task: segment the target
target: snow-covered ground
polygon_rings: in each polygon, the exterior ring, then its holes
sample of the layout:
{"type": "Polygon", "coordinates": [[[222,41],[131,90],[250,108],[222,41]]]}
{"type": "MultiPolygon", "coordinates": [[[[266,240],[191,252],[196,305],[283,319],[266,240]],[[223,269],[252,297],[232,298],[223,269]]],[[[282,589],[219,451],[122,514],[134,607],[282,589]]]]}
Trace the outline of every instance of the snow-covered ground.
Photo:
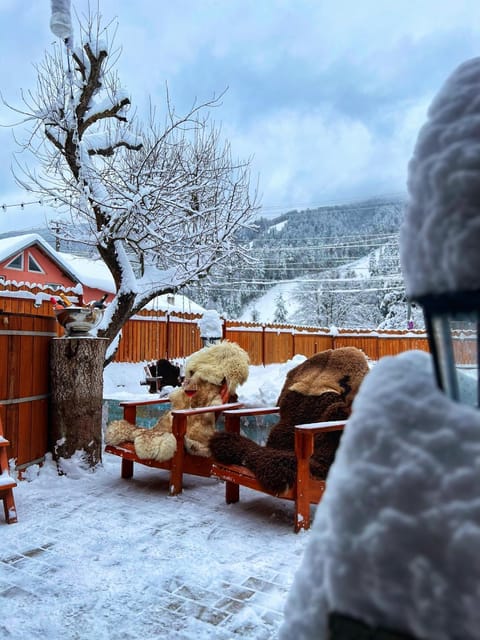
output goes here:
{"type": "MultiPolygon", "coordinates": [[[[35,637],[53,640],[121,640],[169,638],[192,640],[272,639],[293,637],[324,638],[326,599],[331,598],[339,609],[356,616],[368,611],[368,622],[420,633],[417,637],[448,639],[451,626],[468,630],[457,637],[473,639],[471,629],[478,629],[478,515],[473,505],[478,499],[478,463],[473,464],[478,446],[478,411],[453,404],[437,390],[426,353],[384,359],[355,402],[351,432],[346,432],[325,498],[318,507],[313,530],[293,534],[293,504],[242,488],[240,503],[225,505],[223,484],[218,480],[186,476],[182,495],[169,498],[167,473],[137,465],[132,480],[121,480],[119,458],[104,453],[103,465],[93,473],[73,462],[70,476],[59,476],[50,458],[42,468],[32,467],[14,491],[19,520],[15,525],[0,524],[0,637],[18,640],[35,637]],[[405,449],[404,468],[392,463],[389,451],[401,452],[405,449]],[[340,588],[331,596],[329,574],[335,567],[340,588]],[[359,514],[364,518],[365,529],[351,546],[359,514]],[[382,578],[359,591],[359,575],[365,583],[376,574],[382,578]],[[388,517],[390,522],[403,524],[391,533],[381,520],[388,517]],[[329,561],[340,548],[347,551],[333,563],[329,561]],[[432,633],[428,633],[430,611],[435,611],[432,633]],[[382,608],[380,615],[371,602],[376,598],[382,608]],[[330,523],[341,520],[340,535],[330,523]],[[374,480],[382,468],[385,481],[374,480]],[[433,468],[441,479],[431,481],[433,468]],[[421,516],[415,515],[420,506],[426,506],[421,516]],[[451,608],[444,619],[437,613],[451,608]],[[356,464],[363,472],[351,475],[356,464]],[[450,595],[462,592],[461,601],[450,595]],[[383,445],[372,446],[376,437],[383,445]],[[428,406],[434,409],[428,421],[428,406]]],[[[274,404],[289,368],[305,359],[299,356],[286,364],[252,367],[248,382],[239,389],[240,399],[251,405],[274,404]]],[[[106,368],[104,392],[109,399],[153,398],[142,385],[143,365],[113,364],[106,368]]]]}
{"type": "MultiPolygon", "coordinates": [[[[217,480],[186,476],[184,494],[169,498],[167,473],[137,465],[133,480],[120,479],[120,458],[104,453],[103,466],[94,473],[84,471],[79,464],[73,476],[58,476],[52,462],[30,469],[25,480],[14,491],[19,521],[9,526],[0,518],[0,638],[15,640],[40,637],[50,640],[123,640],[164,638],[229,640],[235,638],[274,639],[282,617],[283,604],[310,533],[293,534],[293,504],[244,489],[239,504],[225,505],[223,484],[217,480]]],[[[252,404],[274,404],[288,369],[304,359],[299,355],[292,362],[280,366],[252,367],[249,381],[239,390],[242,399],[252,404]]],[[[144,376],[142,365],[111,364],[105,371],[104,397],[120,399],[153,398],[140,383],[144,376]]]]}

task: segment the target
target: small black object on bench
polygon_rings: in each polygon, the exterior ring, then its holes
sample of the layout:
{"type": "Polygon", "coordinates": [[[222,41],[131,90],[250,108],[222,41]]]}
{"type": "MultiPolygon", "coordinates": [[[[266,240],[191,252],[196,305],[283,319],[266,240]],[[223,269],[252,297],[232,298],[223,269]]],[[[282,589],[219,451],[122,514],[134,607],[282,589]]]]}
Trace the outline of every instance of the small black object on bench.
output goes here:
{"type": "Polygon", "coordinates": [[[180,372],[180,367],[165,359],[160,359],[145,366],[144,369],[146,376],[146,380],[139,383],[142,385],[149,385],[149,393],[157,393],[161,391],[163,387],[168,386],[177,387],[182,383],[180,372]]]}

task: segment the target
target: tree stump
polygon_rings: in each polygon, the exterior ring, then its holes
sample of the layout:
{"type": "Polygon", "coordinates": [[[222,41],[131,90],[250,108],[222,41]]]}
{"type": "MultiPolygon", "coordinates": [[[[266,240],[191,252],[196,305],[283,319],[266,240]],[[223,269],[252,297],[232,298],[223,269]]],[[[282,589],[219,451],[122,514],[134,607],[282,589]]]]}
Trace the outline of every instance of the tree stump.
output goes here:
{"type": "Polygon", "coordinates": [[[50,381],[51,387],[49,447],[55,460],[71,458],[78,451],[83,451],[89,467],[94,467],[101,461],[102,443],[103,367],[106,349],[108,342],[107,338],[79,337],[77,338],[55,338],[51,341],[50,354],[50,381]]]}

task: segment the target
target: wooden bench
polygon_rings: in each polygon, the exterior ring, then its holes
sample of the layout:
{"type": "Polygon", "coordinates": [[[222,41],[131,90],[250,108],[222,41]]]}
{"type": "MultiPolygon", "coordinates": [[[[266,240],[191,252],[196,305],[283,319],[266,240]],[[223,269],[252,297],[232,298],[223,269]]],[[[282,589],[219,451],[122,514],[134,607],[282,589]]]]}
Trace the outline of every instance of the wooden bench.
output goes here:
{"type": "Polygon", "coordinates": [[[3,426],[0,419],[0,498],[2,499],[3,503],[5,519],[8,524],[17,523],[17,513],[13,494],[13,490],[17,485],[15,481],[9,476],[9,468],[7,454],[7,448],[10,442],[3,437],[3,426]]]}
{"type": "MultiPolygon", "coordinates": [[[[227,404],[172,411],[172,432],[177,441],[177,447],[174,456],[169,460],[161,462],[151,459],[143,459],[138,457],[135,452],[134,443],[126,442],[115,445],[106,445],[105,452],[122,457],[121,478],[128,479],[133,476],[134,463],[170,471],[169,492],[171,496],[181,493],[183,484],[183,474],[187,474],[204,477],[211,477],[212,458],[193,455],[185,451],[184,440],[187,428],[187,417],[207,413],[214,413],[216,418],[226,410],[242,407],[242,403],[229,403],[227,404]]],[[[169,402],[168,398],[154,400],[121,402],[125,420],[132,424],[136,424],[136,413],[139,406],[160,404],[169,402]]]]}
{"type": "MultiPolygon", "coordinates": [[[[309,462],[314,450],[314,438],[317,433],[343,430],[346,421],[333,421],[299,425],[295,427],[295,452],[297,460],[297,472],[295,484],[283,494],[276,495],[268,491],[261,486],[252,472],[243,466],[214,462],[211,469],[212,475],[226,482],[225,495],[226,503],[234,503],[239,501],[239,487],[244,486],[280,498],[294,501],[295,507],[294,531],[298,532],[302,529],[309,529],[311,523],[310,504],[319,504],[326,487],[325,480],[316,479],[310,475],[309,462]]],[[[279,408],[260,408],[229,410],[224,411],[225,423],[225,430],[234,433],[240,433],[241,418],[279,413],[279,408]]]]}

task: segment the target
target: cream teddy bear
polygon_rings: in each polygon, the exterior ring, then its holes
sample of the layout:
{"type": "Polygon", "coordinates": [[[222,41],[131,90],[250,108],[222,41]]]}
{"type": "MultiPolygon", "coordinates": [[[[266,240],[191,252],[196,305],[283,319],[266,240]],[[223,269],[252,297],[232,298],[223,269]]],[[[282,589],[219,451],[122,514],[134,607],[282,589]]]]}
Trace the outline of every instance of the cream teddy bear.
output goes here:
{"type": "MultiPolygon", "coordinates": [[[[184,385],[170,393],[171,409],[161,415],[154,427],[150,429],[133,425],[123,419],[111,422],[107,427],[105,438],[106,443],[114,446],[126,441],[133,442],[136,454],[142,459],[153,459],[161,462],[172,458],[176,450],[177,442],[172,432],[172,419],[171,410],[183,409],[217,405],[236,401],[236,388],[247,380],[249,371],[249,355],[235,343],[224,341],[218,344],[204,348],[191,355],[186,362],[184,385]],[[191,397],[185,392],[194,387],[196,392],[191,397]]],[[[209,441],[215,430],[215,414],[205,413],[197,416],[189,416],[187,420],[187,430],[185,438],[185,448],[189,453],[206,457],[210,456],[209,441]]]]}

